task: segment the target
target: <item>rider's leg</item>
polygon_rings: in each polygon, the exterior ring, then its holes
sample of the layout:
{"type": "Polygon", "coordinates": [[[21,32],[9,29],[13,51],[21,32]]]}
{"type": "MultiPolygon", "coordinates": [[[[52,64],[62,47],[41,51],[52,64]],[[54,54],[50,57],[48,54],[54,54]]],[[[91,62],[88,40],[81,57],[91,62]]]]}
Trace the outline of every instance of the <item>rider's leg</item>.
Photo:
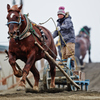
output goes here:
{"type": "Polygon", "coordinates": [[[72,70],[75,70],[75,64],[74,60],[75,60],[74,56],[75,52],[75,44],[73,43],[68,43],[67,46],[67,50],[68,54],[66,54],[70,57],[68,58],[71,58],[71,66],[72,70]]]}

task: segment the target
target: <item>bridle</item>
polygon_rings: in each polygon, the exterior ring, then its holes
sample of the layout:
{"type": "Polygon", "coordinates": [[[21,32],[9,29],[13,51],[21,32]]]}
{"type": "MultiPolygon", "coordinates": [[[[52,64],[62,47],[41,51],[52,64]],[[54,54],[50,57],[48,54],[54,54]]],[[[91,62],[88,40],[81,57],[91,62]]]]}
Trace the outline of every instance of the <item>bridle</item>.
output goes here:
{"type": "Polygon", "coordinates": [[[9,24],[18,24],[18,28],[17,29],[13,34],[8,32],[8,35],[9,33],[10,37],[7,38],[13,38],[16,33],[19,35],[20,34],[20,30],[19,29],[22,24],[22,21],[25,21],[23,20],[22,19],[21,14],[20,12],[19,14],[19,22],[15,21],[6,22],[8,23],[5,25],[9,26],[9,24]]]}
{"type": "Polygon", "coordinates": [[[20,25],[22,20],[21,19],[21,14],[19,12],[19,20],[20,18],[19,22],[15,21],[13,21],[7,22],[6,26],[7,25],[12,24],[19,24],[20,25]]]}

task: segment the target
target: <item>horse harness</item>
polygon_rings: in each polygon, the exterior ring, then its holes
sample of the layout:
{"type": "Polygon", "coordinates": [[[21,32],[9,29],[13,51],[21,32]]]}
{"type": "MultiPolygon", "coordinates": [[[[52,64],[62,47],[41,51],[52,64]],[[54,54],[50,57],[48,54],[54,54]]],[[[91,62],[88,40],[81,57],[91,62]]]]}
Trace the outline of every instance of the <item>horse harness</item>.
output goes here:
{"type": "MultiPolygon", "coordinates": [[[[15,35],[16,31],[13,35],[13,36],[9,33],[10,36],[7,38],[14,38],[16,40],[21,40],[25,38],[26,38],[32,34],[34,37],[34,35],[42,42],[44,42],[45,38],[46,40],[47,38],[44,33],[42,29],[40,27],[30,20],[29,21],[28,14],[24,14],[24,16],[27,22],[27,25],[23,32],[21,34],[15,35]],[[38,28],[42,36],[41,36],[38,34],[36,32],[33,28],[32,25],[33,25],[38,28]]],[[[21,17],[21,15],[19,12],[19,22],[15,21],[11,21],[6,24],[8,25],[12,23],[14,23],[19,25],[17,30],[17,34],[19,32],[20,33],[19,29],[22,24],[21,22],[23,21],[21,17]]]]}

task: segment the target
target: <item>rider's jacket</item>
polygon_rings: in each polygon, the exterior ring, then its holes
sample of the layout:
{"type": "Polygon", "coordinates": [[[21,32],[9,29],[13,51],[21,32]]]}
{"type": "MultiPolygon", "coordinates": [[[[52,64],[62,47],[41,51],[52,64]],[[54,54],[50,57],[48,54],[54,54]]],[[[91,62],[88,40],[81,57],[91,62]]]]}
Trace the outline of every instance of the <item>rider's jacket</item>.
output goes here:
{"type": "MultiPolygon", "coordinates": [[[[61,29],[60,32],[64,40],[65,40],[66,43],[71,42],[71,43],[75,43],[75,33],[74,32],[73,24],[71,20],[71,16],[69,14],[67,18],[65,17],[63,19],[60,20],[60,19],[57,20],[58,23],[57,23],[57,26],[59,26],[61,29]],[[62,20],[62,21],[61,21],[62,20]]],[[[56,30],[54,31],[54,33],[53,33],[53,38],[57,37],[59,34],[58,34],[58,31],[56,30]]],[[[61,39],[61,45],[64,46],[66,44],[63,41],[60,35],[60,39],[61,39]]]]}

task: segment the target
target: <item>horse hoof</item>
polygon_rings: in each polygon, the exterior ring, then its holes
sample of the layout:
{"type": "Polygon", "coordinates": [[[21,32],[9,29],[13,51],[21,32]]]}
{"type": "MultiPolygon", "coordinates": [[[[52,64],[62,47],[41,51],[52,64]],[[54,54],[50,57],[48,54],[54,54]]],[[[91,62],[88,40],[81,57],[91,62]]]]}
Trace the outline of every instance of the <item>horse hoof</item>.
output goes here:
{"type": "Polygon", "coordinates": [[[19,69],[17,74],[14,75],[17,77],[22,77],[22,71],[20,70],[19,69]]]}
{"type": "Polygon", "coordinates": [[[18,91],[25,91],[26,88],[24,83],[22,82],[20,82],[18,87],[17,90],[18,91]]]}
{"type": "Polygon", "coordinates": [[[38,86],[33,86],[33,90],[35,91],[39,91],[39,90],[38,86]]]}
{"type": "Polygon", "coordinates": [[[55,88],[55,85],[54,84],[50,84],[50,88],[55,88]]]}

